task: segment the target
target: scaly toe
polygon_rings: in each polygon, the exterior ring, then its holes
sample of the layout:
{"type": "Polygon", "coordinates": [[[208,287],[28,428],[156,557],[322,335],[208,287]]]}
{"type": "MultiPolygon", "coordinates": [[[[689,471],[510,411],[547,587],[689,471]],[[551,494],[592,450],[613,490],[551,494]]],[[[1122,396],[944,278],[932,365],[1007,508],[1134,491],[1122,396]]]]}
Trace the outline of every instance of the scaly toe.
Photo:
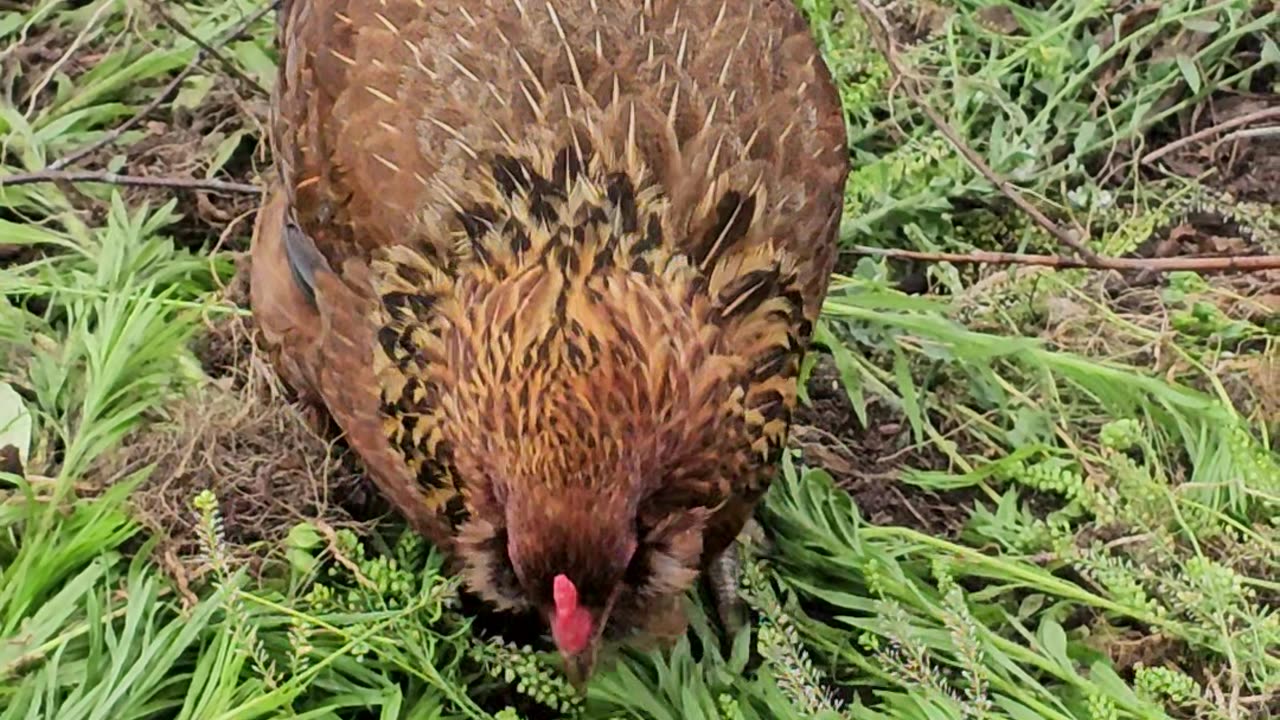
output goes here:
{"type": "Polygon", "coordinates": [[[722,625],[730,637],[734,636],[747,625],[746,607],[739,593],[739,588],[741,573],[741,564],[739,547],[736,542],[711,561],[708,570],[708,581],[716,606],[717,613],[722,625]]]}

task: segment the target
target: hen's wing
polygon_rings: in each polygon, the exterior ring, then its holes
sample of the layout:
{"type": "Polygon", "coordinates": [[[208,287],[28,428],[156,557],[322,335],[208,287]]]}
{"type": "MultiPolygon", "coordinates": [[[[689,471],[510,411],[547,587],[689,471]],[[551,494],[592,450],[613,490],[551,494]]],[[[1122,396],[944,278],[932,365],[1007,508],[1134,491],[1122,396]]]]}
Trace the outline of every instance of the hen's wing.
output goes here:
{"type": "Polygon", "coordinates": [[[347,74],[349,52],[368,29],[352,22],[347,1],[286,0],[279,14],[278,37],[282,58],[273,108],[272,130],[278,175],[262,205],[252,246],[251,297],[257,323],[284,379],[306,400],[325,407],[361,457],[380,490],[418,531],[447,548],[452,530],[440,515],[458,496],[444,476],[425,486],[384,432],[380,378],[370,369],[378,328],[372,322],[378,303],[369,278],[368,257],[374,246],[395,243],[397,222],[413,214],[407,204],[375,221],[365,218],[357,235],[352,218],[376,194],[384,205],[398,197],[396,183],[376,191],[374,185],[352,184],[335,148],[345,148],[347,156],[376,153],[378,133],[357,136],[346,118],[335,112],[334,101],[362,81],[347,74]],[[299,276],[299,254],[318,253],[305,278],[299,276]]]}
{"type": "Polygon", "coordinates": [[[437,506],[417,483],[401,455],[390,446],[383,431],[377,378],[369,371],[369,348],[373,343],[374,328],[369,324],[370,298],[353,291],[351,285],[358,286],[359,267],[345,280],[323,268],[314,274],[311,298],[296,277],[287,255],[289,227],[286,195],[273,189],[260,211],[251,247],[251,301],[258,327],[282,378],[300,393],[302,401],[326,408],[345,433],[351,446],[357,450],[379,489],[419,532],[446,548],[450,539],[450,529],[441,521],[437,506]]]}

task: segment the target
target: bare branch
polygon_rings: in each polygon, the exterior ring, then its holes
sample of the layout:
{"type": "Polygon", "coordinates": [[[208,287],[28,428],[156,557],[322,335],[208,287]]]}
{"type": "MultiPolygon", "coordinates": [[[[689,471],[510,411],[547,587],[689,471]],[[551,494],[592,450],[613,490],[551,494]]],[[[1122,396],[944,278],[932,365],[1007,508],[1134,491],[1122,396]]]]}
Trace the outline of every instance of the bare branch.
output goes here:
{"type": "Polygon", "coordinates": [[[1071,249],[1085,259],[1097,257],[1085,244],[1079,232],[1065,230],[1025,199],[1017,188],[997,174],[978,153],[968,146],[945,118],[923,98],[917,84],[918,76],[905,68],[900,59],[892,27],[881,11],[869,0],[857,0],[857,5],[868,24],[879,28],[879,32],[873,32],[876,42],[888,65],[895,84],[900,84],[914,102],[952,145],[976,170],[1044,230],[1054,237],[1059,243],[1071,249]]]}
{"type": "Polygon", "coordinates": [[[67,182],[72,183],[99,183],[135,187],[158,187],[174,189],[204,191],[229,194],[249,194],[258,195],[262,192],[259,187],[247,184],[215,180],[204,180],[192,178],[132,176],[106,172],[86,171],[65,171],[43,170],[39,172],[0,176],[0,188],[42,183],[67,182]]]}
{"type": "Polygon", "coordinates": [[[1140,161],[1143,164],[1150,164],[1175,151],[1188,145],[1232,129],[1259,121],[1280,118],[1280,106],[1276,106],[1259,110],[1232,118],[1173,141],[1143,156],[1140,161]]]}
{"type": "Polygon", "coordinates": [[[1123,258],[1096,256],[1089,258],[979,251],[965,254],[957,253],[928,252],[860,246],[850,248],[854,254],[937,263],[1022,265],[1047,267],[1059,269],[1084,269],[1167,273],[1181,271],[1204,272],[1252,272],[1280,269],[1280,255],[1220,257],[1123,258]]]}

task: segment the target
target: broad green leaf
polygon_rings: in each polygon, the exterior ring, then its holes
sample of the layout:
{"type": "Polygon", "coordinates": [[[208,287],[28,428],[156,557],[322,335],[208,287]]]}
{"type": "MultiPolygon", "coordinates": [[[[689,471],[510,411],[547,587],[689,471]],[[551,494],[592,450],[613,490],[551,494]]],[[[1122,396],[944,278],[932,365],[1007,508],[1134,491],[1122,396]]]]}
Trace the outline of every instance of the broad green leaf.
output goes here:
{"type": "Polygon", "coordinates": [[[19,461],[24,465],[28,462],[33,426],[32,417],[22,398],[10,384],[0,382],[0,450],[10,445],[16,448],[19,461]]]}
{"type": "Polygon", "coordinates": [[[1181,24],[1188,29],[1197,32],[1209,34],[1215,33],[1222,27],[1220,23],[1216,21],[1202,18],[1186,18],[1181,21],[1181,24]]]}
{"type": "Polygon", "coordinates": [[[188,77],[184,82],[172,102],[173,107],[190,110],[198,108],[204,101],[217,82],[215,76],[199,74],[188,77]]]}
{"type": "Polygon", "coordinates": [[[227,162],[236,151],[247,134],[246,130],[237,130],[229,135],[220,142],[205,172],[206,177],[212,178],[225,166],[227,162]]]}
{"type": "Polygon", "coordinates": [[[1177,55],[1176,60],[1179,70],[1187,84],[1192,94],[1198,94],[1202,86],[1201,75],[1199,70],[1196,65],[1194,60],[1184,55],[1177,55]]]}
{"type": "Polygon", "coordinates": [[[903,410],[913,430],[913,434],[918,443],[924,439],[924,427],[926,420],[923,415],[917,387],[912,377],[910,366],[906,354],[899,348],[894,348],[894,374],[902,400],[903,410]]]}
{"type": "Polygon", "coordinates": [[[1067,653],[1067,636],[1061,625],[1047,615],[1042,617],[1039,629],[1038,638],[1046,653],[1066,671],[1074,673],[1073,663],[1067,653]]]}
{"type": "Polygon", "coordinates": [[[1277,44],[1274,38],[1267,37],[1263,39],[1262,50],[1260,54],[1260,60],[1264,63],[1270,65],[1280,64],[1280,45],[1277,44]]]}

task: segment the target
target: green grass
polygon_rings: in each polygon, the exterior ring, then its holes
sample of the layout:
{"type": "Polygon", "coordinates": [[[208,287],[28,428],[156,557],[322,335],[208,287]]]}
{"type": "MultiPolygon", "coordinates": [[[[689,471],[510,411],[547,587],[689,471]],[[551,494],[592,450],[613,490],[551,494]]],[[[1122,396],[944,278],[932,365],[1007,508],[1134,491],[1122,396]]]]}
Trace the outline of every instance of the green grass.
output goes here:
{"type": "MultiPolygon", "coordinates": [[[[539,652],[474,637],[437,553],[393,524],[364,535],[299,521],[282,547],[254,546],[268,561],[251,569],[227,536],[218,496],[193,488],[187,510],[199,529],[201,577],[188,596],[171,582],[160,546],[133,511],[130,496],[156,468],[112,465],[123,439],[167,421],[193,392],[215,388],[192,348],[209,323],[235,313],[216,292],[233,274],[232,245],[249,231],[190,201],[100,185],[0,188],[0,444],[21,444],[27,475],[0,475],[0,718],[535,718],[778,718],[1094,720],[1117,718],[1265,718],[1280,715],[1280,461],[1274,443],[1277,386],[1264,383],[1280,332],[1273,318],[1250,310],[1265,289],[1185,275],[1117,297],[1097,275],[928,266],[928,296],[897,291],[898,267],[863,258],[835,280],[809,367],[833,365],[856,428],[830,442],[874,475],[805,461],[825,456],[799,441],[760,512],[771,544],[750,549],[743,594],[757,614],[756,633],[724,647],[696,601],[690,635],[668,654],[627,650],[578,698],[539,652]],[[861,506],[892,487],[922,522],[887,524],[861,506]],[[901,426],[876,458],[860,442],[889,425],[901,426]]],[[[1223,213],[1274,252],[1278,208],[1229,195],[1229,178],[1163,176],[1138,162],[1196,108],[1239,91],[1276,95],[1279,22],[1242,1],[1166,0],[1146,23],[1104,48],[1098,39],[1134,9],[1100,2],[964,0],[935,4],[921,0],[896,7],[894,21],[931,29],[902,50],[904,61],[932,77],[924,91],[966,142],[1048,213],[1083,226],[1095,251],[1121,255],[1184,220],[1188,207],[1223,213]]],[[[1018,213],[952,147],[892,79],[865,23],[845,0],[800,0],[841,85],[856,168],[848,187],[844,242],[935,251],[998,249],[1057,252],[1053,239],[1018,213]]],[[[42,1],[20,11],[0,2],[0,58],[7,82],[0,104],[0,175],[37,170],[101,137],[153,98],[194,56],[195,46],[155,19],[144,3],[42,1]]],[[[88,159],[89,165],[251,181],[264,162],[263,103],[207,59],[153,117],[88,159]]],[[[171,13],[201,37],[215,38],[258,7],[248,0],[175,3],[171,13]]],[[[273,81],[270,16],[226,49],[229,60],[264,87],[273,81]]]]}

